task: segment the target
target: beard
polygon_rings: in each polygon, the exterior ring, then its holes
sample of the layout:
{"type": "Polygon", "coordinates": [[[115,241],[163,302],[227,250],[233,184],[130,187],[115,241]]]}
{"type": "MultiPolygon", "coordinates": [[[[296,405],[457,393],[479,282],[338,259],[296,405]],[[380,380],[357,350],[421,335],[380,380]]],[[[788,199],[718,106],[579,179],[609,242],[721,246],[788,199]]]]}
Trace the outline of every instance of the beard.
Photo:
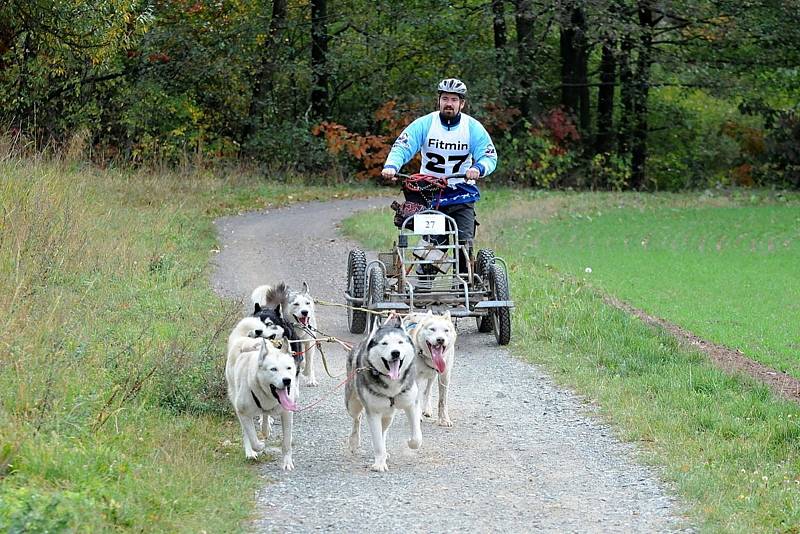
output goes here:
{"type": "Polygon", "coordinates": [[[459,112],[458,108],[457,107],[449,106],[445,106],[441,108],[440,109],[440,113],[444,116],[448,118],[452,118],[456,116],[459,112]]]}

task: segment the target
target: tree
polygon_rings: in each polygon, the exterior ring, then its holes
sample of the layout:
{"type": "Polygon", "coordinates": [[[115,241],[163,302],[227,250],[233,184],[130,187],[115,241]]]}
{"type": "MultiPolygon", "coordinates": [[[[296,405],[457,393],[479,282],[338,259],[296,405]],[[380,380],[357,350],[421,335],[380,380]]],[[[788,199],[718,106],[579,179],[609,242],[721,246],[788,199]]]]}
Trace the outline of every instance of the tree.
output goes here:
{"type": "Polygon", "coordinates": [[[561,94],[561,103],[568,112],[577,117],[582,132],[586,137],[591,127],[589,89],[588,84],[588,62],[589,48],[587,40],[587,23],[583,6],[581,1],[570,1],[566,5],[562,18],[560,32],[561,78],[562,87],[561,94]]]}
{"type": "Polygon", "coordinates": [[[312,85],[310,110],[314,117],[323,119],[328,117],[329,103],[327,53],[328,49],[327,12],[327,0],[311,0],[311,55],[312,85]]]}

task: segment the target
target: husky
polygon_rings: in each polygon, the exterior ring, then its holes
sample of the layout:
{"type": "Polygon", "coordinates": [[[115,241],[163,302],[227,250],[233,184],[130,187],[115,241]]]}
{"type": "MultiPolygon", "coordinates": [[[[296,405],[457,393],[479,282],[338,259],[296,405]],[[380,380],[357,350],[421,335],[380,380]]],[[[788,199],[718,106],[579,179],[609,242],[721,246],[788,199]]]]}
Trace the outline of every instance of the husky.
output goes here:
{"type": "Polygon", "coordinates": [[[416,377],[419,396],[418,400],[423,416],[432,417],[431,393],[434,382],[438,380],[439,399],[438,404],[438,424],[447,427],[453,426],[448,411],[448,391],[455,354],[456,330],[448,310],[444,315],[435,315],[429,310],[427,314],[415,313],[407,315],[403,320],[403,327],[409,334],[414,344],[416,355],[416,377]]]}
{"type": "Polygon", "coordinates": [[[314,299],[310,296],[308,284],[304,282],[302,291],[297,291],[288,287],[285,283],[281,282],[276,286],[263,285],[256,288],[251,295],[253,303],[258,303],[261,308],[275,308],[280,307],[281,314],[285,321],[292,325],[297,336],[295,339],[301,340],[301,351],[296,351],[304,356],[303,373],[306,379],[306,385],[313,387],[318,385],[314,368],[314,354],[317,349],[314,333],[316,332],[317,326],[314,299]]]}
{"type": "Polygon", "coordinates": [[[259,338],[263,338],[271,340],[279,340],[284,337],[284,332],[283,328],[275,324],[267,324],[263,321],[255,317],[246,317],[240,320],[229,335],[227,347],[227,358],[226,367],[234,365],[240,353],[248,351],[257,350],[260,345],[259,338]]]}
{"type": "Polygon", "coordinates": [[[352,430],[348,440],[351,453],[356,453],[360,444],[360,423],[364,411],[372,439],[375,458],[371,470],[382,472],[387,471],[386,433],[393,421],[396,409],[404,409],[410,425],[411,436],[407,443],[410,449],[418,449],[422,441],[413,345],[411,338],[400,326],[399,321],[395,324],[376,325],[368,338],[349,353],[347,363],[348,376],[354,374],[355,378],[347,382],[345,390],[345,406],[353,420],[352,430]]]}
{"type": "MultiPolygon", "coordinates": [[[[266,339],[261,339],[259,349],[242,352],[232,365],[226,365],[226,378],[229,398],[242,428],[243,436],[243,445],[246,458],[255,459],[264,449],[265,443],[258,439],[254,422],[254,417],[266,415],[280,415],[282,424],[282,450],[283,456],[282,469],[287,470],[294,470],[292,456],[292,435],[293,413],[297,408],[298,388],[295,383],[296,371],[295,362],[285,342],[280,350],[266,339]]],[[[270,429],[267,425],[267,437],[270,429]]]]}
{"type": "MultiPolygon", "coordinates": [[[[281,314],[281,306],[277,305],[274,309],[266,307],[263,309],[257,301],[254,305],[254,310],[252,316],[261,320],[266,327],[265,331],[270,333],[271,329],[279,329],[283,332],[277,336],[278,339],[282,337],[288,341],[296,339],[295,331],[290,322],[286,321],[281,314]]],[[[292,342],[290,346],[296,361],[298,376],[304,359],[301,343],[297,342],[292,342]]],[[[263,337],[273,339],[266,335],[263,337]]]]}

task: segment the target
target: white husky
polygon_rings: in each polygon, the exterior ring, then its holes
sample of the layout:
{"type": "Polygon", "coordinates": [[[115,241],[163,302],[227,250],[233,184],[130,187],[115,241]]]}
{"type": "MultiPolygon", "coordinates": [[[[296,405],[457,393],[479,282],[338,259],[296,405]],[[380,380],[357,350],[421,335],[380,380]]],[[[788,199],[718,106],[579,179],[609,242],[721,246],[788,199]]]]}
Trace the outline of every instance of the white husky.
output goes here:
{"type": "MultiPolygon", "coordinates": [[[[287,342],[282,344],[282,349],[276,348],[271,341],[260,339],[260,349],[242,352],[234,360],[232,365],[226,365],[226,378],[229,398],[233,406],[242,428],[244,452],[247,458],[254,459],[264,450],[265,443],[258,439],[254,422],[254,417],[280,414],[282,426],[282,446],[283,460],[282,467],[285,471],[294,469],[292,457],[292,437],[293,413],[297,408],[298,388],[294,382],[296,374],[295,359],[291,356],[287,342]]],[[[267,435],[270,428],[267,424],[267,435]]]]}
{"type": "Polygon", "coordinates": [[[431,393],[434,381],[438,381],[439,398],[438,403],[438,425],[449,427],[453,425],[448,412],[448,391],[455,354],[456,330],[448,310],[444,315],[435,315],[430,310],[427,314],[415,313],[407,315],[403,321],[403,328],[408,332],[414,343],[416,354],[417,383],[419,394],[419,402],[423,416],[432,417],[431,393]]]}
{"type": "Polygon", "coordinates": [[[251,295],[252,302],[262,307],[274,308],[279,305],[283,319],[294,326],[295,333],[302,342],[302,351],[304,362],[303,373],[306,378],[306,385],[313,387],[318,385],[314,368],[314,354],[318,350],[314,338],[317,327],[317,323],[314,300],[310,295],[308,285],[304,282],[302,291],[293,290],[282,282],[275,286],[263,285],[256,288],[251,295]]]}
{"type": "Polygon", "coordinates": [[[411,339],[397,322],[396,326],[385,325],[372,331],[371,335],[349,354],[347,364],[348,375],[356,373],[355,379],[347,382],[345,393],[346,408],[353,419],[353,425],[349,440],[350,451],[355,454],[360,444],[360,424],[363,412],[365,412],[372,439],[375,458],[371,469],[377,471],[387,471],[386,435],[397,409],[404,409],[409,420],[411,435],[407,445],[412,449],[419,448],[422,440],[420,424],[420,417],[415,376],[414,349],[411,339]]]}

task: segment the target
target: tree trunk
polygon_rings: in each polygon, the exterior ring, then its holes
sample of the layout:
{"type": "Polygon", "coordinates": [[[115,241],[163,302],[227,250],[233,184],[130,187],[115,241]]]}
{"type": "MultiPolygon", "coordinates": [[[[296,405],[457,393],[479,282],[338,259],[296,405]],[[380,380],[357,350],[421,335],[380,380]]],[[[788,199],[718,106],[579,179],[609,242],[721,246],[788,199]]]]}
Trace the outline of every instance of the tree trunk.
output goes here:
{"type": "Polygon", "coordinates": [[[517,45],[518,59],[516,100],[523,119],[532,120],[539,111],[537,96],[535,92],[534,77],[534,58],[535,54],[534,31],[534,17],[532,0],[515,0],[515,21],[517,33],[517,45]]]}
{"type": "Polygon", "coordinates": [[[579,123],[582,134],[588,137],[590,135],[591,125],[590,96],[588,82],[588,65],[589,49],[587,41],[587,24],[584,10],[581,4],[578,4],[573,11],[572,16],[572,20],[573,26],[577,29],[576,34],[575,45],[577,53],[575,75],[579,100],[579,123]]]}
{"type": "Polygon", "coordinates": [[[586,21],[582,5],[578,2],[569,4],[568,11],[569,19],[563,22],[560,34],[560,45],[562,65],[562,106],[577,119],[582,134],[587,135],[591,127],[590,104],[588,84],[588,48],[586,36],[586,21]]]}
{"type": "Polygon", "coordinates": [[[494,47],[499,57],[507,44],[507,40],[504,7],[504,0],[491,0],[491,8],[493,16],[494,47]]]}
{"type": "Polygon", "coordinates": [[[631,125],[633,117],[634,98],[633,75],[631,67],[633,43],[629,34],[622,37],[621,46],[619,72],[621,88],[620,94],[622,109],[620,116],[620,122],[618,130],[617,146],[618,154],[624,158],[630,154],[631,138],[631,125]]]}
{"type": "Polygon", "coordinates": [[[265,109],[272,94],[274,83],[274,75],[277,70],[276,58],[286,22],[286,12],[287,4],[286,0],[274,0],[270,25],[268,31],[268,35],[260,54],[259,64],[254,82],[252,95],[242,138],[244,144],[260,129],[265,109]]]}
{"type": "Polygon", "coordinates": [[[595,141],[595,151],[600,154],[610,152],[613,144],[613,116],[616,75],[616,61],[614,53],[615,42],[613,36],[607,36],[603,42],[600,69],[600,86],[598,90],[597,113],[597,133],[595,141]]]}
{"type": "Polygon", "coordinates": [[[653,15],[649,0],[645,0],[639,3],[638,13],[641,30],[640,45],[637,57],[634,88],[634,109],[633,130],[631,152],[631,187],[638,190],[644,188],[646,181],[646,163],[648,152],[647,142],[648,126],[648,105],[650,62],[652,50],[652,35],[654,22],[653,15]]]}
{"type": "Polygon", "coordinates": [[[561,25],[559,42],[560,46],[561,66],[561,104],[569,114],[575,115],[578,108],[579,95],[577,91],[575,70],[577,59],[577,53],[575,43],[575,35],[576,31],[570,20],[564,20],[561,25]]]}
{"type": "Polygon", "coordinates": [[[491,0],[491,8],[493,15],[493,29],[496,67],[496,77],[499,87],[499,91],[505,101],[508,96],[508,62],[506,46],[507,46],[507,36],[505,20],[504,0],[491,0]]]}
{"type": "Polygon", "coordinates": [[[322,119],[327,118],[328,112],[328,99],[327,46],[328,41],[327,26],[327,0],[311,0],[311,57],[312,79],[311,106],[311,113],[315,118],[322,119]]]}

